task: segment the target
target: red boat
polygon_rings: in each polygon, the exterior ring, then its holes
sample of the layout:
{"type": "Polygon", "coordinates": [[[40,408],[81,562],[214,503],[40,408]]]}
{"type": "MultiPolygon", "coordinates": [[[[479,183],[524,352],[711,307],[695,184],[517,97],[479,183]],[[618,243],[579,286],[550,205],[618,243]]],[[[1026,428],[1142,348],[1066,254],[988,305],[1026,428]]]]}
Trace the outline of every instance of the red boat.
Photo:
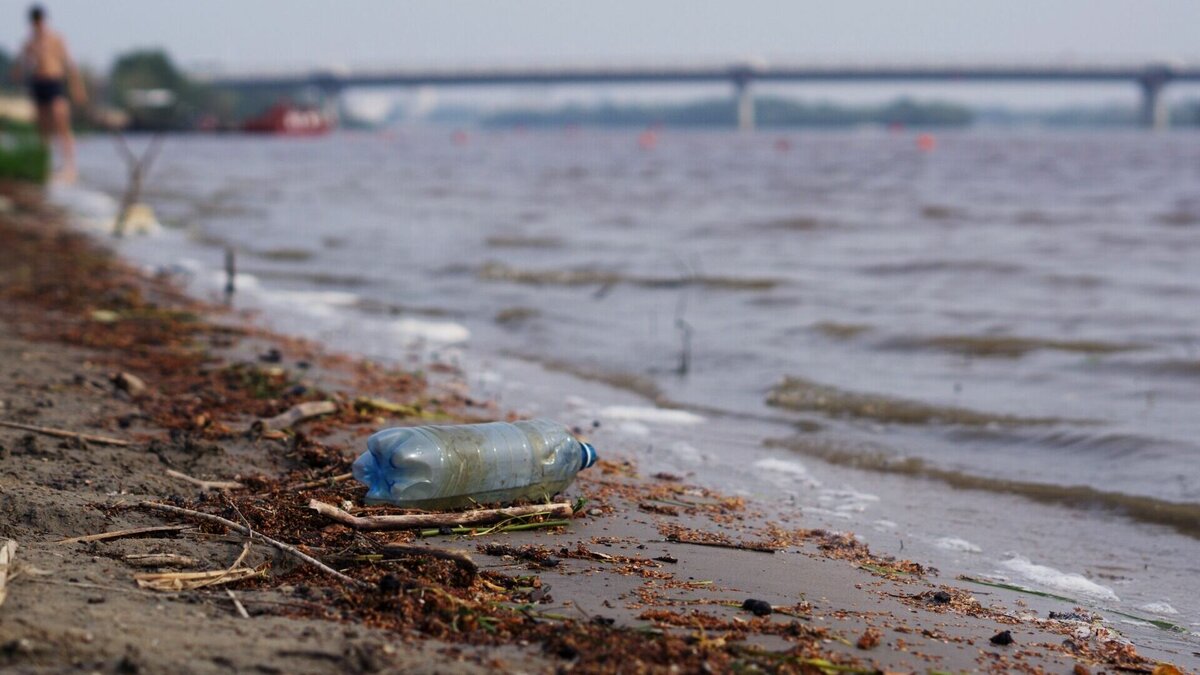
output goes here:
{"type": "Polygon", "coordinates": [[[314,108],[296,106],[285,101],[274,105],[262,114],[246,121],[242,127],[243,131],[257,133],[265,133],[285,135],[312,136],[325,134],[333,129],[333,121],[329,116],[314,108]]]}

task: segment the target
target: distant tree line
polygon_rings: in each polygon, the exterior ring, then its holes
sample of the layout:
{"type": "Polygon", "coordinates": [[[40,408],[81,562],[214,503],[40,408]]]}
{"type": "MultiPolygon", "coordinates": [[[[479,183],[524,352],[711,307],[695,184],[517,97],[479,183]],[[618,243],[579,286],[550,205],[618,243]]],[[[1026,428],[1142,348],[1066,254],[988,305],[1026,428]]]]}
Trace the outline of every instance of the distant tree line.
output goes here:
{"type": "MultiPolygon", "coordinates": [[[[973,123],[973,112],[965,106],[942,102],[921,102],[905,97],[882,105],[851,106],[826,102],[809,103],[778,97],[762,97],[755,100],[757,126],[762,127],[841,127],[868,124],[940,127],[962,127],[973,123]]],[[[578,125],[605,126],[624,126],[662,124],[671,126],[728,127],[737,125],[736,103],[730,99],[711,99],[697,102],[672,105],[604,104],[592,106],[570,105],[550,110],[518,109],[499,112],[483,117],[482,124],[489,126],[528,126],[532,127],[578,125]]]]}

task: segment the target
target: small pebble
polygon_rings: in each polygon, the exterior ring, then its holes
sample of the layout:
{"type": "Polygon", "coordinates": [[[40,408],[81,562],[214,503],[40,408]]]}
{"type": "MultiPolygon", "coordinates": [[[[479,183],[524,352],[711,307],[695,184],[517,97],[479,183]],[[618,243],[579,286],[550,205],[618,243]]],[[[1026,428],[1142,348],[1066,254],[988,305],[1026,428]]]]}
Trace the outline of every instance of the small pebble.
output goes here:
{"type": "Polygon", "coordinates": [[[991,637],[989,641],[994,645],[1005,646],[1015,643],[1010,631],[1006,630],[991,637]]]}
{"type": "Polygon", "coordinates": [[[749,611],[757,616],[766,616],[771,614],[773,610],[771,604],[765,601],[754,599],[746,599],[742,604],[742,609],[749,611]]]}

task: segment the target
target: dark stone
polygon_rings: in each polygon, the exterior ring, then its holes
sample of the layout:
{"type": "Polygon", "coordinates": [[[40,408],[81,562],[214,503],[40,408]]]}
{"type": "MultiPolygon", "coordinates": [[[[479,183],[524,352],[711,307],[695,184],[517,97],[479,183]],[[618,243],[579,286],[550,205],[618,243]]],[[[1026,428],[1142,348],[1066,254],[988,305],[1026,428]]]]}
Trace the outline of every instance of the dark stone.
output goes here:
{"type": "Polygon", "coordinates": [[[991,637],[989,641],[994,645],[1005,646],[1013,644],[1014,640],[1010,631],[1006,630],[991,637]]]}
{"type": "Polygon", "coordinates": [[[401,584],[399,579],[395,575],[389,574],[379,580],[379,588],[381,592],[388,594],[393,594],[398,593],[401,589],[401,584]]]}
{"type": "Polygon", "coordinates": [[[746,599],[742,604],[742,609],[749,611],[757,616],[767,616],[771,614],[773,610],[771,604],[765,601],[754,599],[746,599]]]}
{"type": "Polygon", "coordinates": [[[281,351],[276,348],[270,348],[266,353],[259,355],[260,361],[267,363],[280,363],[283,357],[281,351]]]}
{"type": "Polygon", "coordinates": [[[599,615],[596,615],[591,618],[591,623],[602,626],[613,626],[616,621],[612,618],[599,615]]]}
{"type": "Polygon", "coordinates": [[[931,597],[932,601],[939,604],[946,604],[951,602],[952,598],[950,594],[945,591],[938,591],[933,593],[931,597]]]}

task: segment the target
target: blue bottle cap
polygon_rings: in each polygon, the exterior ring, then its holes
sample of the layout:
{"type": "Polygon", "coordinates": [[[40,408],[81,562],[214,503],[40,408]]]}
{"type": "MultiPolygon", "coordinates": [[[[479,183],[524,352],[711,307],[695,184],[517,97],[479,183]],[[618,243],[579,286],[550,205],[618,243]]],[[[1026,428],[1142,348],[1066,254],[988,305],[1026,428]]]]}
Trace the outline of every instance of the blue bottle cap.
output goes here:
{"type": "Polygon", "coordinates": [[[582,461],[580,470],[588,468],[594,465],[597,460],[597,454],[593,446],[589,443],[581,442],[582,452],[582,461]]]}

